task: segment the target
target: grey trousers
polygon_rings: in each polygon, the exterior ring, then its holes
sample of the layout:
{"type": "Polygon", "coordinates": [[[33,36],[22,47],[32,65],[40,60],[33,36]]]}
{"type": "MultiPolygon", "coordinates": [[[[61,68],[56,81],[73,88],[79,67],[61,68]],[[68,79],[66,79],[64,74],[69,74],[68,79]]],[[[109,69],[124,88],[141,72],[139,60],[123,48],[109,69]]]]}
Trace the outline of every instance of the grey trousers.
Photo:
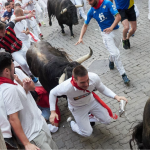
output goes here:
{"type": "Polygon", "coordinates": [[[41,149],[39,150],[56,150],[58,149],[57,146],[53,140],[51,134],[47,125],[45,121],[42,128],[42,129],[37,137],[35,138],[31,141],[29,142],[35,145],[41,149]]]}

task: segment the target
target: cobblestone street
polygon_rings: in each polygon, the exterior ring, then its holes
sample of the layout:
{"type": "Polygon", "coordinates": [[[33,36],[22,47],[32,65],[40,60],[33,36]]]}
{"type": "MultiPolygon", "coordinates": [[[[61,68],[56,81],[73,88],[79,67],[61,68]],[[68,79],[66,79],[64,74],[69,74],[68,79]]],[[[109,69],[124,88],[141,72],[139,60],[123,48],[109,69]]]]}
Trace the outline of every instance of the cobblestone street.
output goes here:
{"type": "MultiPolygon", "coordinates": [[[[89,46],[93,49],[93,53],[92,57],[82,64],[86,67],[90,69],[88,70],[98,74],[105,85],[112,90],[119,96],[124,96],[128,99],[128,103],[126,107],[126,111],[125,116],[119,117],[117,121],[113,122],[109,125],[104,125],[98,122],[93,128],[93,133],[89,138],[82,137],[73,132],[66,122],[67,119],[71,114],[67,107],[67,102],[64,98],[59,101],[59,106],[61,113],[61,121],[59,131],[52,135],[54,140],[60,149],[130,149],[129,145],[129,141],[131,138],[131,128],[135,126],[138,122],[142,120],[142,117],[145,104],[148,99],[150,95],[150,56],[150,22],[148,19],[148,0],[135,0],[135,3],[140,11],[140,15],[138,19],[138,25],[137,30],[134,37],[131,37],[130,44],[131,42],[131,49],[125,51],[122,47],[122,43],[120,46],[121,59],[124,66],[127,74],[130,80],[130,86],[125,85],[116,68],[114,70],[110,70],[108,66],[109,61],[108,60],[109,53],[105,48],[97,22],[95,20],[91,20],[86,33],[83,39],[84,44],[81,44],[77,46],[74,45],[78,40],[82,26],[84,22],[81,18],[79,21],[79,24],[73,27],[73,31],[75,36],[74,38],[71,37],[69,27],[65,26],[65,36],[62,35],[60,26],[58,24],[56,18],[52,19],[52,26],[49,26],[48,21],[46,21],[46,27],[41,27],[42,32],[44,36],[44,40],[48,41],[52,46],[59,48],[63,48],[64,51],[68,53],[70,57],[73,61],[89,52],[89,46]]],[[[102,94],[98,93],[102,100],[104,100],[112,110],[114,113],[118,114],[119,108],[119,104],[116,100],[106,97],[102,94]]],[[[120,23],[120,31],[122,34],[122,26],[120,23]]],[[[88,4],[88,10],[90,7],[88,4]]]]}

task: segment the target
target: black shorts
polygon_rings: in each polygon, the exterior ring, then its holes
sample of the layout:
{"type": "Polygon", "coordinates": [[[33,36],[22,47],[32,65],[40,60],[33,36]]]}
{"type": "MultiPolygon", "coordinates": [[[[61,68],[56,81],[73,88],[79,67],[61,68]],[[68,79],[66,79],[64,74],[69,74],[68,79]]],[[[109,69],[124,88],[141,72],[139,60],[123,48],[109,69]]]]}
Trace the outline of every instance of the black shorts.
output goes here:
{"type": "Polygon", "coordinates": [[[128,19],[128,21],[136,21],[136,14],[134,9],[134,5],[129,9],[118,9],[119,14],[120,12],[121,18],[121,22],[126,19],[128,19]]]}

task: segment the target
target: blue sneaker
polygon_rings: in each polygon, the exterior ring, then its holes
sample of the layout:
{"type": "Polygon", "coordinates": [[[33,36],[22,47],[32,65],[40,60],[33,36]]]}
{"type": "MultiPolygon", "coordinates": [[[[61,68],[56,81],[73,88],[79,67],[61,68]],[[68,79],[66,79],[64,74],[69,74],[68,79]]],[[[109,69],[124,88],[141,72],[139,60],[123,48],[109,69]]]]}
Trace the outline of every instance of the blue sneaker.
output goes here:
{"type": "Polygon", "coordinates": [[[109,61],[109,66],[110,70],[113,70],[114,68],[114,62],[109,61]]]}
{"type": "Polygon", "coordinates": [[[124,75],[123,73],[122,77],[125,84],[129,84],[130,81],[125,73],[124,75]]]}
{"type": "Polygon", "coordinates": [[[37,78],[33,76],[34,77],[31,77],[34,83],[37,83],[38,82],[38,78],[37,78]]]}

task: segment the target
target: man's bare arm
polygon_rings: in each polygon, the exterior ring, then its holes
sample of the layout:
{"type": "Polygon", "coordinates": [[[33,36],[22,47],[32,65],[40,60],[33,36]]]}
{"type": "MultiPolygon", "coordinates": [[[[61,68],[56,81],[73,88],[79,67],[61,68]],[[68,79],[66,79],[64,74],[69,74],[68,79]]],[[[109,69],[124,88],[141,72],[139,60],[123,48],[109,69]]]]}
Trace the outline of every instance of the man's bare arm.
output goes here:
{"type": "Polygon", "coordinates": [[[9,116],[9,121],[16,135],[22,143],[24,146],[26,150],[40,150],[38,147],[30,143],[25,134],[22,128],[22,126],[18,117],[18,112],[15,113],[10,115],[9,116]]]}

